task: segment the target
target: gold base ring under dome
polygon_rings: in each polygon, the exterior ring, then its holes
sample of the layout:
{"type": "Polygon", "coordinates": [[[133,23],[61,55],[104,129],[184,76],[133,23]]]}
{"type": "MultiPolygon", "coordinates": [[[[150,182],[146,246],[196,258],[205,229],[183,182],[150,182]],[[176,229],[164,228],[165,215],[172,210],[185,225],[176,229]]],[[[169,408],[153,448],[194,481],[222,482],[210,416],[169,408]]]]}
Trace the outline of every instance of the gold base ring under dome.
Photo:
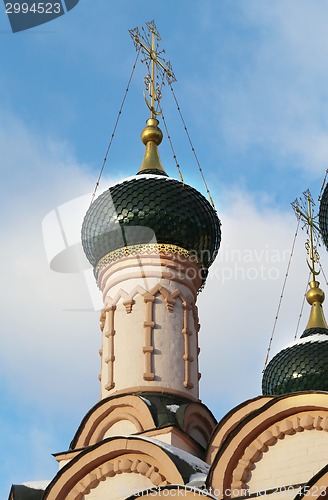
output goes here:
{"type": "Polygon", "coordinates": [[[123,247],[113,251],[101,258],[97,264],[96,269],[98,271],[109,264],[117,261],[123,258],[131,256],[142,255],[151,255],[155,254],[170,255],[174,255],[183,257],[187,259],[191,259],[195,264],[201,265],[195,253],[189,251],[181,247],[172,244],[151,243],[147,244],[140,244],[123,247]]]}

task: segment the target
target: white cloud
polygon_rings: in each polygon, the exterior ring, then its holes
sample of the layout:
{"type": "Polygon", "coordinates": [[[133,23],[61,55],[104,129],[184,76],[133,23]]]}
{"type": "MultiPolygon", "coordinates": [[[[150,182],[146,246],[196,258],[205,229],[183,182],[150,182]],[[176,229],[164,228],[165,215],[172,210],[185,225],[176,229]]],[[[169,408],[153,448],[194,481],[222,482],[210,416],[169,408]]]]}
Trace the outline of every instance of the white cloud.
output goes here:
{"type": "MultiPolygon", "coordinates": [[[[201,385],[201,397],[219,417],[235,405],[250,397],[254,397],[261,394],[261,385],[262,371],[286,272],[293,240],[297,225],[297,221],[290,208],[289,212],[272,210],[260,211],[250,197],[242,192],[236,192],[229,196],[231,203],[227,202],[226,209],[222,214],[222,239],[221,252],[212,268],[204,290],[200,295],[198,300],[201,328],[199,339],[201,348],[200,365],[202,374],[201,385]]],[[[308,278],[308,271],[305,260],[306,253],[304,248],[305,234],[299,229],[297,240],[273,341],[270,358],[284,346],[293,340],[308,278]]],[[[302,333],[309,316],[310,308],[306,303],[298,335],[302,333]]],[[[324,280],[321,275],[322,286],[325,287],[324,280]]],[[[323,261],[327,260],[323,254],[323,261]]]]}
{"type": "MultiPolygon", "coordinates": [[[[62,397],[72,409],[78,398],[81,403],[83,390],[76,379],[74,384],[70,384],[72,369],[78,363],[85,363],[84,353],[90,352],[90,342],[97,341],[97,321],[94,327],[93,312],[83,312],[83,320],[76,321],[78,314],[64,309],[92,309],[86,284],[82,277],[69,275],[57,275],[50,271],[46,258],[41,226],[43,217],[62,202],[92,190],[85,166],[78,165],[67,144],[40,137],[28,130],[27,126],[10,113],[5,113],[5,125],[0,128],[0,145],[2,152],[2,164],[9,167],[3,173],[3,191],[1,201],[2,241],[1,275],[2,279],[1,295],[2,310],[1,365],[2,378],[9,386],[13,396],[24,401],[32,401],[40,407],[47,406],[50,411],[58,410],[58,403],[62,397]],[[84,324],[82,330],[75,327],[80,321],[84,324]],[[73,345],[78,345],[78,355],[74,352],[73,345]]],[[[98,360],[96,353],[93,360],[96,368],[98,360]]],[[[89,358],[85,372],[92,364],[89,358]]]]}
{"type": "MultiPolygon", "coordinates": [[[[41,227],[43,218],[58,206],[93,190],[94,178],[90,182],[88,165],[79,165],[69,142],[33,132],[30,125],[2,108],[1,112],[0,139],[2,181],[1,185],[1,278],[2,328],[0,358],[1,379],[17,413],[26,415],[26,425],[7,424],[14,418],[12,408],[4,405],[2,429],[8,430],[8,450],[15,439],[13,428],[20,426],[19,440],[15,444],[15,452],[26,458],[35,447],[36,468],[29,468],[35,479],[46,478],[42,471],[42,455],[58,451],[54,446],[67,447],[80,420],[98,398],[100,385],[98,381],[100,336],[97,314],[94,310],[83,274],[59,274],[50,270],[45,253],[41,227]],[[38,425],[42,418],[44,414],[48,434],[38,425]],[[55,419],[59,430],[55,437],[55,419]]],[[[328,40],[325,24],[327,9],[326,2],[277,1],[269,5],[265,1],[238,2],[239,17],[226,38],[223,15],[221,25],[208,7],[219,8],[220,2],[209,2],[199,8],[203,13],[200,32],[195,29],[188,48],[189,60],[195,64],[192,81],[183,88],[186,113],[190,102],[195,105],[194,118],[201,131],[197,139],[202,147],[207,140],[212,146],[204,154],[217,158],[220,141],[228,143],[232,150],[246,151],[253,147],[262,149],[276,169],[288,159],[291,169],[302,168],[309,176],[323,170],[328,161],[327,86],[328,69],[324,63],[328,40]],[[238,32],[242,13],[244,17],[242,31],[238,32]],[[227,50],[229,62],[222,58],[227,50]]],[[[240,190],[229,194],[221,193],[219,213],[223,220],[221,253],[199,298],[201,363],[201,396],[218,418],[233,405],[260,393],[261,374],[280,294],[297,220],[290,211],[260,210],[257,206],[272,207],[275,194],[256,193],[252,195],[240,190]]],[[[307,269],[304,261],[303,236],[299,237],[297,254],[293,262],[272,348],[272,355],[293,339],[307,279],[307,269]]],[[[81,41],[75,32],[66,33],[61,42],[61,48],[72,40],[69,50],[70,63],[79,61],[82,51],[88,59],[92,53],[98,71],[103,63],[107,32],[100,30],[90,47],[86,37],[81,41]]],[[[178,44],[188,33],[190,19],[182,10],[179,14],[186,24],[186,29],[171,34],[178,44]]],[[[17,461],[11,456],[2,471],[6,482],[17,461]]],[[[111,49],[120,70],[127,62],[113,44],[111,49]]],[[[285,171],[274,187],[290,180],[285,171]]],[[[310,308],[305,305],[302,322],[306,322],[310,308]]],[[[19,475],[13,481],[34,479],[19,475]]],[[[110,64],[101,75],[114,71],[110,64]]],[[[48,40],[43,38],[44,48],[48,51],[48,40]]],[[[181,60],[187,57],[184,49],[181,60]]],[[[261,179],[267,176],[263,169],[261,179]]]]}
{"type": "MultiPolygon", "coordinates": [[[[44,182],[45,172],[42,171],[40,184],[30,183],[22,194],[22,201],[16,192],[17,203],[11,205],[10,225],[4,228],[3,235],[6,245],[3,250],[2,269],[3,282],[7,284],[1,291],[3,326],[8,333],[2,337],[1,362],[2,374],[14,396],[59,414],[63,411],[82,418],[84,411],[95,402],[98,396],[98,349],[100,345],[100,334],[98,330],[98,313],[94,312],[86,281],[82,274],[59,274],[51,271],[46,258],[41,226],[42,220],[50,208],[55,208],[63,198],[63,193],[78,196],[86,185],[90,189],[89,181],[70,153],[59,145],[53,150],[27,131],[23,124],[11,117],[11,134],[0,129],[0,138],[5,136],[7,145],[6,159],[18,172],[33,165],[35,180],[46,164],[51,176],[51,184],[44,182]],[[10,142],[13,136],[19,136],[24,151],[11,153],[10,142]]],[[[211,380],[220,380],[229,373],[233,395],[232,402],[244,399],[246,386],[240,383],[243,369],[249,373],[250,381],[246,393],[259,394],[259,372],[270,334],[296,222],[292,214],[271,210],[259,212],[249,195],[238,190],[221,196],[226,209],[220,214],[223,220],[223,236],[221,254],[214,265],[205,289],[200,296],[200,317],[202,325],[200,343],[202,350],[203,376],[205,391],[203,397],[206,401],[210,388],[213,394],[223,392],[225,386],[211,380]]],[[[307,276],[305,268],[295,279],[293,290],[300,303],[307,276]]],[[[296,324],[297,311],[284,324],[287,331],[291,323],[296,324]]],[[[2,202],[7,203],[12,199],[9,194],[2,202]]]]}
{"type": "Polygon", "coordinates": [[[194,96],[192,100],[202,107],[201,119],[204,127],[211,127],[210,140],[215,133],[229,145],[232,150],[244,152],[258,147],[257,154],[264,152],[270,160],[271,168],[283,167],[290,169],[301,169],[309,176],[320,176],[328,162],[328,92],[327,87],[328,69],[325,63],[328,46],[328,34],[325,21],[328,14],[328,7],[325,1],[312,2],[308,0],[279,0],[269,5],[261,0],[251,0],[237,3],[230,7],[234,15],[225,13],[225,18],[231,25],[227,28],[223,25],[218,33],[220,7],[209,1],[202,17],[211,45],[211,63],[207,62],[206,81],[200,71],[188,85],[188,91],[194,96]]]}
{"type": "Polygon", "coordinates": [[[51,271],[47,261],[42,232],[42,221],[47,213],[63,203],[93,190],[93,181],[89,179],[87,166],[78,164],[68,143],[36,134],[28,125],[8,111],[2,110],[3,123],[0,127],[0,146],[2,153],[1,214],[1,251],[0,268],[2,284],[0,291],[2,330],[0,356],[2,430],[9,429],[1,438],[13,452],[4,464],[0,476],[3,497],[9,493],[10,481],[17,482],[32,479],[47,478],[46,474],[55,469],[51,453],[67,447],[83,415],[98,399],[99,392],[98,383],[100,333],[98,325],[98,313],[94,312],[86,283],[82,275],[75,274],[59,274],[51,271]],[[44,451],[44,460],[43,475],[41,455],[44,451]]]}
{"type": "MultiPolygon", "coordinates": [[[[1,290],[3,327],[7,334],[2,337],[2,348],[0,352],[2,376],[15,397],[58,414],[69,413],[78,419],[98,399],[98,381],[100,334],[98,328],[98,313],[93,311],[87,284],[82,274],[59,274],[51,271],[46,258],[41,225],[44,216],[63,201],[63,194],[76,196],[90,190],[90,182],[66,146],[52,148],[28,132],[24,124],[11,117],[10,133],[0,129],[0,136],[7,145],[5,156],[8,162],[18,173],[33,166],[34,181],[41,175],[40,183],[29,181],[25,191],[22,184],[9,213],[3,211],[3,220],[9,215],[10,224],[3,229],[3,237],[6,242],[1,263],[4,286],[1,290]],[[11,152],[12,137],[19,137],[24,150],[11,152]],[[45,182],[44,164],[51,177],[51,183],[45,182]]],[[[260,372],[264,361],[296,224],[293,214],[273,210],[261,211],[256,207],[255,198],[242,191],[222,192],[221,203],[226,208],[221,210],[223,239],[220,253],[208,279],[206,287],[199,298],[201,325],[200,345],[202,349],[201,364],[203,373],[202,396],[206,400],[211,399],[217,411],[222,411],[219,399],[224,396],[228,406],[260,392],[260,372]],[[228,397],[225,386],[219,382],[229,377],[229,390],[233,395],[228,397]],[[245,388],[245,370],[250,380],[245,388]],[[213,395],[218,394],[218,401],[214,403],[213,395]]],[[[303,252],[300,252],[298,271],[290,278],[293,304],[301,304],[307,276],[303,252]]],[[[281,323],[282,340],[276,343],[277,349],[292,339],[299,311],[294,309],[281,323]]],[[[256,195],[264,200],[263,205],[272,205],[266,195],[256,195]]],[[[12,200],[9,192],[2,202],[7,204],[12,200]]]]}

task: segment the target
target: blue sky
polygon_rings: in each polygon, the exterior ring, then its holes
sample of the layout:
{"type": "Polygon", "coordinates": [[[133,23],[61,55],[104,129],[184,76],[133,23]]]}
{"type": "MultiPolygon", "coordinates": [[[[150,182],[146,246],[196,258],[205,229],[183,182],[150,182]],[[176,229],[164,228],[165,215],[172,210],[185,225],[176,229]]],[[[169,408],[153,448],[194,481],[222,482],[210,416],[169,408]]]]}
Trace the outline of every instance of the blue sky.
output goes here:
{"type": "MultiPolygon", "coordinates": [[[[171,61],[177,79],[174,88],[223,225],[222,250],[199,300],[201,331],[201,397],[219,419],[234,405],[260,393],[261,372],[296,225],[289,203],[309,187],[317,197],[328,162],[328,33],[326,27],[328,7],[324,0],[277,0],[273,2],[262,0],[143,1],[82,0],[74,9],[56,21],[13,35],[2,6],[0,12],[0,73],[1,229],[1,306],[2,328],[0,358],[0,438],[3,451],[0,472],[0,498],[6,498],[12,483],[52,478],[57,466],[51,454],[67,449],[81,419],[98,399],[99,341],[98,312],[94,310],[84,275],[52,272],[47,261],[41,222],[55,208],[92,193],[136,55],[128,30],[155,18],[167,59],[171,61]]],[[[142,98],[145,67],[138,64],[100,189],[105,189],[111,181],[132,175],[138,170],[144,150],[139,135],[149,114],[142,98]]],[[[307,278],[303,247],[304,235],[300,236],[286,297],[273,346],[274,352],[293,339],[307,278]]],[[[170,93],[164,91],[163,107],[185,181],[205,192],[170,93]]],[[[165,139],[160,149],[162,162],[170,175],[177,177],[171,151],[165,139]]]]}

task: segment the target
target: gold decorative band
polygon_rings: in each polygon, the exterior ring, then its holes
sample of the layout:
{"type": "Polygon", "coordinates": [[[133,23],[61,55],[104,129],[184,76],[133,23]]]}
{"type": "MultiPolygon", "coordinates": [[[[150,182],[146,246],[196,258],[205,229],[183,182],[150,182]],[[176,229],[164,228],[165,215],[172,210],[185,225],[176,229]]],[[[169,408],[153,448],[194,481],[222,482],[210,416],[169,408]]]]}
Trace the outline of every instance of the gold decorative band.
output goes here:
{"type": "Polygon", "coordinates": [[[192,259],[194,263],[199,263],[199,261],[196,254],[187,250],[183,248],[172,244],[154,243],[150,243],[146,244],[140,244],[123,247],[115,250],[107,254],[99,260],[95,269],[99,270],[109,264],[117,261],[123,258],[131,256],[142,255],[152,255],[156,254],[167,255],[175,255],[183,257],[187,259],[192,259]]]}

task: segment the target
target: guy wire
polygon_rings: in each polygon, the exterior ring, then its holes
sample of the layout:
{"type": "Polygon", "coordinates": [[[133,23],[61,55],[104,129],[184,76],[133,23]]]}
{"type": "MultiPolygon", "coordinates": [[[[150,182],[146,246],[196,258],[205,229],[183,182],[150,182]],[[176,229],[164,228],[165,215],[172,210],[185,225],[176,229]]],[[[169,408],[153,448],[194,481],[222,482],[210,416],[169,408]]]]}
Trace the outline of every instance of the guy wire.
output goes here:
{"type": "Polygon", "coordinates": [[[129,89],[135,70],[136,66],[140,53],[140,49],[141,48],[137,49],[137,53],[136,57],[126,89],[124,95],[113,130],[106,152],[98,178],[95,187],[91,200],[90,207],[94,201],[96,194],[105,165],[107,161],[108,155],[114,138],[120,117],[122,113],[123,108],[129,89]]]}
{"type": "Polygon", "coordinates": [[[282,289],[275,318],[273,327],[271,335],[269,342],[267,353],[265,360],[263,371],[264,372],[268,362],[269,356],[274,335],[278,319],[282,301],[285,289],[291,263],[294,251],[296,239],[297,237],[300,223],[300,219],[298,219],[298,221],[296,231],[294,237],[291,251],[284,280],[282,289]]]}

